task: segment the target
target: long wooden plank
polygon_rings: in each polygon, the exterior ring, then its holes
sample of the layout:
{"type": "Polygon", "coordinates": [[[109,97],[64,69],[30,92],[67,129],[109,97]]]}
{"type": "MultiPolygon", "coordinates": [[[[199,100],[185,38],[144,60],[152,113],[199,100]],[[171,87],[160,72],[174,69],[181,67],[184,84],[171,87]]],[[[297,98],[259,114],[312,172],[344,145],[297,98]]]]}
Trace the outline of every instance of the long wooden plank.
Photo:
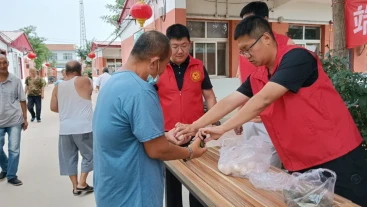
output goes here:
{"type": "Polygon", "coordinates": [[[222,195],[228,194],[232,194],[230,198],[232,203],[236,203],[236,206],[243,206],[241,200],[246,200],[247,206],[265,206],[269,207],[273,206],[286,207],[282,195],[277,192],[267,191],[257,189],[250,183],[248,179],[244,179],[223,175],[217,168],[217,161],[210,157],[210,150],[206,156],[188,163],[188,167],[196,174],[200,176],[204,180],[213,188],[220,192],[222,195]],[[201,169],[206,169],[204,175],[201,171],[201,169]],[[219,184],[216,180],[221,180],[223,184],[219,184]],[[234,199],[233,196],[237,196],[234,199]]]}
{"type": "MultiPolygon", "coordinates": [[[[192,160],[186,163],[181,161],[173,161],[165,162],[168,168],[188,189],[191,192],[202,202],[208,206],[251,206],[282,207],[286,206],[283,196],[281,192],[267,191],[255,188],[248,179],[244,179],[235,177],[227,176],[219,172],[217,165],[219,157],[219,148],[208,148],[208,152],[205,155],[198,159],[192,160]]],[[[335,206],[354,207],[358,207],[358,205],[354,204],[350,201],[337,195],[335,197],[335,206]]],[[[282,172],[280,169],[274,168],[272,166],[271,170],[275,172],[282,172]]]]}
{"type": "MultiPolygon", "coordinates": [[[[272,196],[279,198],[276,200],[279,201],[283,202],[283,196],[281,192],[277,191],[278,192],[273,192],[269,195],[270,194],[268,193],[272,191],[265,191],[260,189],[253,189],[254,187],[248,179],[234,178],[235,177],[226,176],[231,178],[228,179],[236,179],[236,180],[240,179],[238,183],[242,188],[249,188],[254,190],[261,194],[261,195],[265,197],[272,196]]],[[[213,148],[209,148],[207,153],[203,157],[199,158],[199,160],[206,164],[208,168],[209,167],[213,169],[217,169],[217,165],[219,158],[219,149],[220,148],[217,147],[213,148]]],[[[359,205],[357,205],[353,203],[349,200],[340,196],[335,194],[334,199],[335,204],[337,205],[346,204],[357,207],[359,205]]],[[[282,172],[279,168],[271,167],[270,170],[274,172],[282,172]]]]}
{"type": "Polygon", "coordinates": [[[173,161],[168,161],[164,163],[170,171],[183,183],[188,190],[201,199],[199,199],[207,205],[205,206],[213,207],[226,206],[230,207],[235,205],[231,203],[224,197],[216,191],[210,187],[207,183],[200,178],[194,173],[185,165],[181,162],[177,160],[173,161]]]}

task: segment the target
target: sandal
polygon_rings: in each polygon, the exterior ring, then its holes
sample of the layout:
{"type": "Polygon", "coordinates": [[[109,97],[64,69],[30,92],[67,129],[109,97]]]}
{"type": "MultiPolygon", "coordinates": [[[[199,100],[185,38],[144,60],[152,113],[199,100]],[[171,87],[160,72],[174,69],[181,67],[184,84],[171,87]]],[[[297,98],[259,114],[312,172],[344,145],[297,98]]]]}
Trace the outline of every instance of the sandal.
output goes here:
{"type": "Polygon", "coordinates": [[[72,190],[74,196],[77,196],[81,194],[81,191],[75,191],[73,188],[73,192],[72,190]]]}
{"type": "Polygon", "coordinates": [[[77,188],[77,190],[82,191],[89,192],[93,192],[94,190],[94,188],[88,185],[84,188],[77,188]]]}

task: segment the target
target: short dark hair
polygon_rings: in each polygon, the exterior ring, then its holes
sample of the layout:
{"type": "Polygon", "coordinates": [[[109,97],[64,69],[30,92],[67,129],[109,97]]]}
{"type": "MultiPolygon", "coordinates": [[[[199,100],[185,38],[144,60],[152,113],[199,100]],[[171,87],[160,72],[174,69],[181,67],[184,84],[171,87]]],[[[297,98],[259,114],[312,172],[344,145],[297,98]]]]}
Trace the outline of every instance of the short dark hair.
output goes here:
{"type": "Polygon", "coordinates": [[[275,39],[270,25],[268,21],[267,21],[263,18],[259,16],[249,16],[244,19],[238,24],[237,25],[234,32],[234,39],[236,40],[240,37],[246,35],[247,35],[252,38],[256,39],[258,38],[266,32],[270,34],[271,35],[273,39],[275,39]]]}
{"type": "Polygon", "coordinates": [[[75,73],[80,76],[81,74],[82,68],[81,64],[77,61],[70,61],[66,63],[66,65],[65,70],[66,74],[75,73]]]}
{"type": "Polygon", "coordinates": [[[139,60],[146,60],[152,57],[157,56],[161,59],[159,60],[162,61],[166,59],[170,56],[170,42],[168,38],[162,33],[157,31],[151,30],[153,31],[148,31],[142,34],[135,43],[131,52],[131,55],[139,60]]]}
{"type": "Polygon", "coordinates": [[[189,31],[187,27],[181,24],[174,24],[170,26],[169,26],[166,31],[166,36],[167,36],[169,40],[174,39],[180,40],[186,37],[188,40],[189,42],[190,40],[190,35],[189,31]]]}
{"type": "Polygon", "coordinates": [[[243,18],[243,16],[247,15],[248,14],[254,14],[254,15],[262,17],[262,18],[269,17],[269,9],[266,3],[261,1],[254,1],[249,3],[244,7],[243,8],[240,13],[240,17],[243,18]]]}
{"type": "Polygon", "coordinates": [[[105,72],[109,73],[109,69],[106,67],[103,68],[103,73],[107,73],[105,72]]]}

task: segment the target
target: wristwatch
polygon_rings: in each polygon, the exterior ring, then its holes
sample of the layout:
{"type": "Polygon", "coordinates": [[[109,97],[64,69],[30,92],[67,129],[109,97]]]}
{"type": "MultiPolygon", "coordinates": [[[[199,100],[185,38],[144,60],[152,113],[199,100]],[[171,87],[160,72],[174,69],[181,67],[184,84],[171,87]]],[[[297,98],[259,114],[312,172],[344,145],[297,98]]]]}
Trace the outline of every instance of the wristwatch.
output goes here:
{"type": "Polygon", "coordinates": [[[186,162],[192,159],[193,157],[193,151],[190,146],[185,147],[189,150],[190,154],[189,158],[183,159],[184,162],[186,162]]]}

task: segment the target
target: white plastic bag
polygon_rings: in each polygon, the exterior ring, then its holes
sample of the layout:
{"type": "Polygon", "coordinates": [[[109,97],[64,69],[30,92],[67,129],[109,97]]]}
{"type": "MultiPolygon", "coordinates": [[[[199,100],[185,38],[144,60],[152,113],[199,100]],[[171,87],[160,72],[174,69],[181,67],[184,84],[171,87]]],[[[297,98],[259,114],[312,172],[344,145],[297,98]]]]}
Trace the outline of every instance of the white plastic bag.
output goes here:
{"type": "Polygon", "coordinates": [[[287,188],[289,188],[294,181],[296,179],[289,174],[281,172],[280,173],[270,172],[263,172],[261,173],[251,174],[249,177],[250,182],[257,188],[270,191],[281,191],[287,188]]]}
{"type": "Polygon", "coordinates": [[[334,192],[336,179],[336,175],[333,171],[326,169],[319,169],[311,170],[304,173],[294,173],[291,175],[295,178],[295,182],[290,185],[289,189],[284,189],[283,193],[287,206],[294,207],[328,207],[333,206],[334,196],[334,192]]]}
{"type": "Polygon", "coordinates": [[[270,159],[272,155],[270,143],[266,142],[266,138],[258,136],[252,136],[249,140],[234,138],[235,139],[230,138],[223,140],[221,149],[220,150],[220,158],[218,164],[218,168],[222,173],[226,175],[230,175],[238,177],[248,177],[252,173],[258,173],[266,171],[269,167],[270,159]]]}
{"type": "Polygon", "coordinates": [[[278,173],[267,172],[255,174],[250,174],[250,181],[255,187],[260,188],[266,190],[278,190],[283,191],[284,198],[287,206],[292,207],[328,207],[333,206],[334,196],[334,191],[336,179],[336,175],[333,171],[326,169],[321,168],[319,169],[310,170],[303,173],[294,173],[291,175],[282,172],[278,173]]]}

